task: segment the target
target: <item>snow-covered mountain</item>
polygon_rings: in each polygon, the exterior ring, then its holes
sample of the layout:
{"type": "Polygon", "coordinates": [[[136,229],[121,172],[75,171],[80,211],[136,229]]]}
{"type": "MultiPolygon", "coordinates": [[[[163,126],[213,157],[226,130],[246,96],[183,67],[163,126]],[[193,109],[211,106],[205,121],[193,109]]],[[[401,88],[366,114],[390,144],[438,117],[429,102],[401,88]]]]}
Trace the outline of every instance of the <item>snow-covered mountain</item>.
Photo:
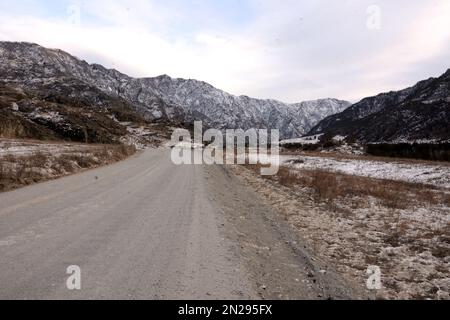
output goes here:
{"type": "Polygon", "coordinates": [[[84,98],[94,105],[97,99],[92,95],[92,91],[76,90],[86,85],[99,90],[104,94],[121,99],[132,105],[139,114],[151,121],[159,121],[191,123],[195,120],[203,120],[205,127],[224,129],[243,128],[241,129],[257,128],[280,129],[281,138],[290,138],[302,136],[321,120],[328,116],[341,112],[350,106],[349,102],[333,99],[324,99],[293,104],[283,103],[279,101],[255,99],[244,96],[235,96],[215,88],[207,83],[195,80],[175,79],[165,75],[153,78],[133,78],[114,70],[107,69],[97,64],[90,64],[60,50],[48,49],[35,44],[26,43],[0,42],[0,81],[12,85],[29,90],[44,92],[48,95],[64,86],[68,90],[68,82],[73,84],[67,94],[72,98],[84,98]]]}
{"type": "Polygon", "coordinates": [[[422,81],[411,87],[400,91],[383,93],[373,97],[366,98],[340,113],[325,118],[310,131],[308,135],[325,134],[340,135],[355,138],[363,142],[396,142],[422,140],[443,141],[450,140],[450,69],[439,78],[432,78],[422,81]]]}
{"type": "Polygon", "coordinates": [[[288,104],[273,100],[264,100],[256,99],[245,96],[235,96],[215,88],[207,83],[194,80],[173,79],[165,75],[155,78],[143,79],[145,87],[152,88],[168,105],[179,105],[183,110],[187,121],[203,120],[207,127],[221,128],[240,128],[247,129],[256,127],[263,128],[275,128],[280,129],[283,137],[298,137],[305,133],[327,115],[338,113],[349,106],[348,102],[331,99],[324,99],[293,104],[288,104]]]}

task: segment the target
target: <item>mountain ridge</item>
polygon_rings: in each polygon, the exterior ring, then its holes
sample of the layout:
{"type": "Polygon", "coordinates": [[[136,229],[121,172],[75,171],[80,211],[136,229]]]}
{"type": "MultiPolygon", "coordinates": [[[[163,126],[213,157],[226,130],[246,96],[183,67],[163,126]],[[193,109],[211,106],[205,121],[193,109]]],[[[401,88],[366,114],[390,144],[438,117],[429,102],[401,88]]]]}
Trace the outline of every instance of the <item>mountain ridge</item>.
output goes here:
{"type": "Polygon", "coordinates": [[[179,123],[190,123],[196,120],[202,120],[205,127],[221,129],[248,129],[257,127],[275,129],[280,129],[281,138],[300,137],[326,116],[342,111],[350,106],[349,102],[331,98],[295,103],[284,103],[278,100],[251,98],[245,95],[235,96],[217,88],[206,82],[192,79],[172,78],[164,74],[157,77],[133,78],[115,69],[109,69],[97,63],[91,64],[59,49],[47,49],[36,44],[20,42],[0,42],[0,74],[2,74],[2,81],[23,87],[39,90],[39,86],[45,83],[59,82],[63,79],[77,79],[95,87],[107,94],[126,100],[134,106],[137,112],[150,121],[165,121],[179,123]]]}
{"type": "Polygon", "coordinates": [[[405,89],[397,91],[392,91],[365,98],[342,112],[327,117],[318,123],[314,128],[309,131],[308,135],[323,134],[349,136],[364,143],[373,142],[395,142],[417,140],[431,140],[438,141],[450,139],[450,68],[445,73],[438,77],[433,77],[420,81],[414,85],[405,89]]]}

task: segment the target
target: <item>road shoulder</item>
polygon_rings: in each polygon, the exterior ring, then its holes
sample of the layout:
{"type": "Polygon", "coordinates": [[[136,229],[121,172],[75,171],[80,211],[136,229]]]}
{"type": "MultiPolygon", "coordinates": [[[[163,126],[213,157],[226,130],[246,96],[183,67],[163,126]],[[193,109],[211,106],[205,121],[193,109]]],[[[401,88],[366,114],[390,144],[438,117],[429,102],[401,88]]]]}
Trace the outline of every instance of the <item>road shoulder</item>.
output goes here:
{"type": "Polygon", "coordinates": [[[345,281],[325,262],[312,255],[297,232],[276,213],[276,208],[265,205],[256,192],[236,177],[230,167],[214,166],[205,169],[205,177],[209,189],[215,202],[222,207],[222,211],[227,225],[222,229],[226,236],[235,243],[234,252],[243,260],[258,295],[263,299],[350,299],[367,298],[362,291],[356,286],[345,281]]]}

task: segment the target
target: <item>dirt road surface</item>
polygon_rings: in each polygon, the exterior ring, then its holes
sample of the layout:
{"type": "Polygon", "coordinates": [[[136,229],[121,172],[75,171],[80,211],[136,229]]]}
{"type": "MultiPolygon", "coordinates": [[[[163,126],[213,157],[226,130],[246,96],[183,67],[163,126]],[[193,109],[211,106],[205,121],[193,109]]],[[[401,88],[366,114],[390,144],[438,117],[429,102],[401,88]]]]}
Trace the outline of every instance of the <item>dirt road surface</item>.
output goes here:
{"type": "Polygon", "coordinates": [[[64,178],[0,194],[0,299],[328,299],[359,298],[360,293],[308,253],[289,226],[278,220],[275,210],[263,206],[256,193],[238,182],[225,167],[215,166],[174,165],[170,160],[170,149],[150,149],[123,162],[64,178]],[[79,266],[81,271],[81,290],[69,290],[66,285],[68,266],[79,266]]]}

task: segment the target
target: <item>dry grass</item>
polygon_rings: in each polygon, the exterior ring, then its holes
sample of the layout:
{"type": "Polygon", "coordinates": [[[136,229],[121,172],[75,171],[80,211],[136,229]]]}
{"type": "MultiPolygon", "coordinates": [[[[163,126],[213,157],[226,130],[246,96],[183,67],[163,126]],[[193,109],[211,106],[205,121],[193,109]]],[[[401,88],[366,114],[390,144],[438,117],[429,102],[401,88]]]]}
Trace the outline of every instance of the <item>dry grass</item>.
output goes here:
{"type": "MultiPolygon", "coordinates": [[[[405,209],[412,206],[418,202],[422,204],[436,205],[441,204],[450,205],[450,194],[443,192],[437,188],[430,187],[415,183],[411,183],[400,181],[376,179],[320,170],[299,170],[282,166],[275,177],[268,176],[267,179],[271,179],[286,187],[298,186],[302,187],[306,187],[313,190],[316,200],[332,204],[340,198],[364,197],[371,196],[379,199],[385,207],[393,209],[405,209]]],[[[261,165],[248,165],[247,167],[259,173],[261,165]]]]}
{"type": "Polygon", "coordinates": [[[28,155],[20,155],[8,154],[0,158],[0,191],[5,191],[43,181],[78,172],[84,169],[88,169],[122,160],[136,152],[136,150],[133,146],[123,145],[96,145],[94,146],[87,146],[83,149],[74,149],[69,152],[66,151],[60,154],[45,153],[40,151],[35,151],[28,155]]]}
{"type": "Polygon", "coordinates": [[[278,175],[278,182],[284,186],[292,186],[299,183],[299,179],[300,179],[299,175],[285,167],[280,167],[280,169],[278,175]]]}
{"type": "Polygon", "coordinates": [[[374,293],[377,298],[384,299],[450,299],[450,287],[448,266],[450,237],[450,225],[448,221],[449,205],[449,191],[426,185],[353,176],[337,173],[318,170],[301,170],[283,166],[276,177],[264,177],[259,174],[259,166],[247,166],[250,170],[245,170],[240,166],[234,166],[233,171],[240,173],[240,178],[256,189],[264,201],[276,208],[280,215],[295,227],[303,237],[306,245],[316,254],[336,266],[337,271],[352,279],[356,279],[363,287],[367,278],[366,270],[368,265],[377,265],[382,269],[383,289],[374,293]]]}

